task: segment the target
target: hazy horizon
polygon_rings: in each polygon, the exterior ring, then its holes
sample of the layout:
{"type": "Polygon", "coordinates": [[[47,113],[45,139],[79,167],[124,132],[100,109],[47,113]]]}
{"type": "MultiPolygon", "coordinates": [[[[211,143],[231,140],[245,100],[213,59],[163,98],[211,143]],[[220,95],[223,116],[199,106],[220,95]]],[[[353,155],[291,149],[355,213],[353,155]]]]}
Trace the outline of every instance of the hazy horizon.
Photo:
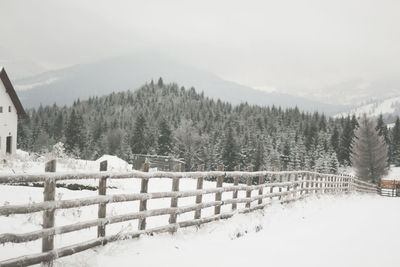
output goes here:
{"type": "Polygon", "coordinates": [[[252,1],[244,3],[237,1],[204,1],[198,2],[178,1],[112,1],[49,1],[31,2],[6,0],[0,3],[0,65],[9,66],[15,76],[22,76],[123,55],[143,53],[159,54],[183,63],[215,74],[225,79],[258,89],[300,95],[323,101],[331,100],[333,92],[338,99],[342,91],[349,94],[373,96],[379,89],[379,94],[397,94],[400,90],[399,68],[400,64],[400,31],[398,27],[400,19],[397,13],[400,7],[400,1],[337,1],[328,3],[319,1],[252,1]]]}

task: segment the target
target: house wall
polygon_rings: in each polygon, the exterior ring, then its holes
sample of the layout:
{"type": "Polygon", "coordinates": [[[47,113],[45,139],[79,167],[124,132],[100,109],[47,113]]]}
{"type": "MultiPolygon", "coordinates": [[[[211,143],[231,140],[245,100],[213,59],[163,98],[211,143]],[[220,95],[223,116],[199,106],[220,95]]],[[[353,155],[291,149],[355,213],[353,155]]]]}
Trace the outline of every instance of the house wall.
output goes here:
{"type": "Polygon", "coordinates": [[[4,157],[6,154],[6,136],[12,136],[12,148],[11,153],[14,154],[16,150],[17,138],[17,129],[18,117],[16,108],[14,106],[12,101],[5,88],[3,84],[0,79],[0,107],[3,107],[3,111],[0,115],[0,157],[4,157]],[[11,112],[9,112],[9,106],[11,106],[11,112]]]}

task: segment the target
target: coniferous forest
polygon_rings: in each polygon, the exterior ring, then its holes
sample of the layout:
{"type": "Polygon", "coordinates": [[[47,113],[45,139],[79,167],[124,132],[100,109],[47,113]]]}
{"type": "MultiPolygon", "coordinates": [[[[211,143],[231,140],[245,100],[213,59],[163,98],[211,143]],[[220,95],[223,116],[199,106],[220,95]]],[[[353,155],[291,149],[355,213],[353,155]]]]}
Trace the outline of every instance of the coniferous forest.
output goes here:
{"type": "MultiPolygon", "coordinates": [[[[295,108],[283,110],[278,107],[264,107],[249,105],[245,103],[236,106],[206,97],[192,88],[186,89],[175,84],[164,84],[161,77],[157,83],[151,82],[136,90],[116,93],[100,97],[96,96],[84,101],[77,100],[72,106],[61,107],[54,105],[28,110],[29,119],[20,121],[18,128],[18,145],[20,149],[41,153],[51,151],[56,143],[63,142],[66,152],[72,156],[84,159],[96,159],[104,154],[116,155],[128,161],[132,160],[132,154],[148,154],[169,155],[185,160],[185,170],[195,170],[199,164],[205,164],[207,170],[215,170],[218,164],[224,164],[227,170],[233,170],[234,165],[248,166],[252,164],[256,170],[262,165],[269,169],[273,168],[294,169],[315,169],[322,172],[335,173],[340,165],[350,166],[351,146],[358,120],[355,116],[336,119],[317,113],[304,113],[295,108]]],[[[391,131],[387,128],[381,117],[377,123],[378,130],[388,144],[391,163],[400,164],[400,120],[391,131]]]]}

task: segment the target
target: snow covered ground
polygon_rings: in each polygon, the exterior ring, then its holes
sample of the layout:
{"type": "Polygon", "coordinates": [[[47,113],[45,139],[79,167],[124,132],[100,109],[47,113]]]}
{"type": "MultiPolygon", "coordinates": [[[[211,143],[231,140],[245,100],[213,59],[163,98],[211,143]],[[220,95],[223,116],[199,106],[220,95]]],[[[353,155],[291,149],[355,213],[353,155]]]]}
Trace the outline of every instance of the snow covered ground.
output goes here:
{"type": "MultiPolygon", "coordinates": [[[[385,198],[380,196],[352,194],[353,195],[315,196],[287,205],[276,203],[262,211],[244,215],[236,215],[231,219],[207,224],[198,229],[194,227],[179,230],[175,235],[163,234],[151,236],[144,236],[138,239],[115,242],[68,257],[56,260],[56,266],[179,266],[236,266],[253,265],[288,266],[399,266],[396,255],[400,246],[400,232],[396,231],[400,217],[400,198],[385,198]]],[[[41,202],[43,198],[43,188],[0,185],[0,205],[41,202]]],[[[28,215],[0,216],[0,233],[20,233],[41,229],[42,213],[35,213],[28,215]]],[[[98,170],[99,162],[105,159],[109,160],[109,168],[116,170],[127,170],[132,167],[117,158],[107,156],[97,161],[85,161],[69,159],[60,160],[56,168],[60,171],[89,171],[98,170]]],[[[29,172],[43,172],[45,158],[34,159],[20,152],[18,157],[0,166],[0,173],[29,172]]],[[[97,205],[86,207],[56,211],[56,225],[59,226],[97,218],[97,205]]],[[[41,248],[41,240],[22,244],[6,244],[0,247],[0,261],[14,257],[40,252],[41,248]]],[[[61,235],[55,237],[55,247],[58,248],[95,238],[98,229],[94,228],[61,235]]],[[[140,191],[140,179],[135,179],[108,180],[107,194],[135,193],[140,191]]],[[[138,202],[107,204],[107,215],[115,215],[138,211],[138,202]]],[[[97,191],[84,190],[80,191],[72,191],[65,188],[56,188],[56,199],[70,199],[97,195],[97,191]]],[[[135,231],[137,227],[137,221],[107,225],[107,234],[135,231]]],[[[149,192],[171,191],[171,179],[151,179],[149,183],[149,192]]],[[[153,227],[164,225],[168,222],[168,215],[148,218],[147,227],[153,227]]],[[[157,199],[148,201],[148,209],[169,207],[170,203],[169,199],[157,199]]],[[[196,179],[181,179],[180,190],[193,190],[196,186],[196,179]]],[[[179,198],[179,205],[186,205],[195,203],[195,197],[179,198]]],[[[179,221],[193,219],[193,211],[178,217],[179,221]]],[[[97,186],[98,180],[85,180],[78,183],[97,186]]],[[[213,207],[201,211],[204,216],[213,214],[213,207]]],[[[204,182],[204,188],[215,188],[215,182],[204,182]]],[[[204,196],[204,201],[214,201],[214,194],[204,196]]],[[[222,212],[230,210],[231,206],[223,206],[222,212]]],[[[224,193],[223,198],[230,198],[231,194],[224,193]]],[[[239,197],[245,196],[245,192],[240,192],[239,197]]],[[[77,183],[71,179],[70,183],[77,183]]]]}
{"type": "Polygon", "coordinates": [[[288,205],[274,205],[260,212],[244,215],[238,215],[228,220],[208,224],[198,229],[183,229],[173,236],[166,234],[142,237],[140,239],[121,241],[58,260],[56,266],[175,266],[200,266],[297,266],[354,267],[399,266],[398,249],[400,245],[400,233],[398,229],[400,218],[400,198],[387,198],[374,195],[351,195],[313,197],[288,205]]]}

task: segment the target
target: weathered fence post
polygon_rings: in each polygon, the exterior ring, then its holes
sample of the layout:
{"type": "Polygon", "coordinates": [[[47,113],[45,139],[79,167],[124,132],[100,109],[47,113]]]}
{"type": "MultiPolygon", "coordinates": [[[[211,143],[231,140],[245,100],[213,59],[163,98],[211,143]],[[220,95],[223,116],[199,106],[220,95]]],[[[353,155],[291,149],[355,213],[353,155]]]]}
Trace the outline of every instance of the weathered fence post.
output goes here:
{"type": "MultiPolygon", "coordinates": [[[[173,178],[172,181],[172,192],[178,192],[179,190],[179,183],[180,179],[178,178],[173,178]]],[[[175,224],[177,220],[177,213],[175,212],[171,214],[170,213],[169,223],[171,224],[175,224]]],[[[178,197],[172,197],[171,200],[171,208],[177,208],[178,206],[178,197]]],[[[173,169],[174,169],[174,172],[180,172],[181,170],[181,164],[176,164],[173,169]]],[[[175,227],[171,232],[173,232],[172,233],[176,231],[175,227]]]]}
{"type": "MultiPolygon", "coordinates": [[[[265,179],[264,175],[260,175],[259,177],[258,184],[260,185],[264,184],[265,180],[265,179]]],[[[263,195],[263,187],[259,188],[259,190],[258,195],[261,196],[263,195]]],[[[259,198],[261,199],[258,199],[258,204],[261,205],[263,201],[263,198],[259,198]]],[[[264,171],[264,166],[260,166],[259,170],[262,171],[264,171]]]]}
{"type": "Polygon", "coordinates": [[[309,179],[310,181],[310,176],[309,172],[307,172],[306,179],[306,194],[309,194],[309,188],[310,184],[309,179]]]}
{"type": "Polygon", "coordinates": [[[340,174],[340,192],[343,193],[344,191],[344,179],[343,175],[340,174]]]}
{"type": "MultiPolygon", "coordinates": [[[[148,191],[148,185],[149,179],[145,178],[142,178],[141,183],[141,188],[140,193],[147,193],[148,191]]],[[[144,217],[142,218],[140,218],[138,222],[138,229],[141,230],[145,230],[146,228],[146,218],[144,217]]],[[[147,209],[147,200],[145,199],[141,200],[140,199],[140,204],[139,211],[146,211],[147,209]]],[[[142,166],[142,172],[148,172],[150,167],[150,163],[143,163],[142,166]]]]}
{"type": "MultiPolygon", "coordinates": [[[[283,181],[283,174],[280,174],[279,177],[279,183],[282,183],[283,181]]],[[[282,185],[279,185],[279,193],[283,193],[282,192],[282,185]]],[[[280,194],[279,196],[279,200],[283,199],[282,198],[282,195],[280,194]]],[[[281,170],[282,172],[282,169],[281,170]]]]}
{"type": "MultiPolygon", "coordinates": [[[[44,201],[55,201],[56,180],[52,178],[47,178],[44,183],[44,201]]],[[[43,229],[50,228],[54,227],[55,223],[55,209],[51,210],[47,210],[43,212],[43,229]]],[[[42,252],[46,252],[50,251],[54,249],[54,235],[42,238],[42,252]]],[[[56,160],[51,160],[45,164],[45,172],[56,172],[56,160]]],[[[53,261],[48,262],[43,262],[41,265],[46,267],[53,266],[53,261]]]]}
{"type": "Polygon", "coordinates": [[[318,174],[315,173],[314,176],[313,181],[314,179],[315,194],[317,194],[319,190],[318,187],[319,189],[318,177],[319,179],[318,174]]]}
{"type": "MultiPolygon", "coordinates": [[[[221,188],[223,185],[224,176],[218,176],[217,178],[217,182],[216,186],[217,188],[221,188]]],[[[222,199],[222,192],[217,192],[215,196],[215,201],[221,201],[222,199]]],[[[216,215],[220,214],[221,210],[221,205],[217,205],[216,207],[215,205],[215,215],[216,215]]],[[[224,171],[224,167],[225,166],[221,165],[217,167],[218,172],[219,171],[224,171]]]]}
{"type": "MultiPolygon", "coordinates": [[[[294,182],[293,191],[293,195],[294,201],[296,200],[297,196],[297,192],[298,182],[297,184],[298,178],[298,174],[296,173],[294,175],[294,182]]],[[[296,169],[296,171],[297,173],[298,169],[296,169]]]]}
{"type": "Polygon", "coordinates": [[[333,181],[334,185],[333,183],[334,191],[336,194],[338,190],[336,182],[337,182],[337,178],[336,177],[332,177],[333,179],[333,181]]]}
{"type": "Polygon", "coordinates": [[[311,180],[310,184],[311,190],[310,189],[311,193],[315,193],[317,192],[315,188],[316,186],[315,179],[316,177],[315,170],[312,170],[313,173],[311,175],[311,180]]]}
{"type": "Polygon", "coordinates": [[[301,179],[300,188],[300,195],[304,194],[303,193],[304,183],[304,177],[305,177],[303,172],[301,172],[300,175],[300,181],[301,179]]]}
{"type": "MultiPolygon", "coordinates": [[[[102,177],[99,181],[98,194],[101,195],[106,195],[106,187],[107,179],[106,177],[102,177]]],[[[106,216],[106,203],[100,203],[98,209],[98,217],[99,219],[107,217],[106,216]]],[[[105,230],[106,226],[102,224],[103,225],[98,226],[97,235],[99,237],[104,237],[105,235],[105,230]]],[[[108,163],[107,161],[103,161],[101,162],[100,163],[100,172],[105,171],[107,171],[108,163]]]]}
{"type": "MultiPolygon", "coordinates": [[[[199,177],[198,179],[197,177],[197,185],[196,189],[198,190],[202,190],[203,188],[203,177],[199,177]]],[[[196,209],[194,219],[200,219],[201,217],[201,208],[197,208],[199,209],[196,209]]],[[[202,195],[197,195],[196,198],[196,204],[201,204],[202,202],[202,195]]],[[[204,165],[200,165],[199,167],[198,165],[198,171],[200,172],[204,172],[205,167],[204,165]]]]}
{"type": "Polygon", "coordinates": [[[331,191],[330,186],[331,188],[330,180],[330,176],[324,176],[324,188],[323,192],[326,193],[327,193],[331,191]]]}
{"type": "MultiPolygon", "coordinates": [[[[270,183],[274,183],[275,178],[275,174],[272,174],[270,178],[270,183]]],[[[274,186],[271,185],[270,188],[270,194],[272,194],[274,190],[274,186]]],[[[272,167],[271,171],[274,172],[274,167],[272,167]]],[[[274,198],[271,196],[270,199],[271,200],[274,198]]]]}
{"type": "MultiPolygon", "coordinates": [[[[236,188],[233,192],[233,199],[237,199],[238,197],[238,191],[236,188]]],[[[238,186],[239,181],[239,177],[236,177],[235,175],[234,180],[234,186],[238,186]]],[[[232,210],[236,210],[237,208],[237,203],[232,203],[232,210]]],[[[234,170],[238,172],[240,171],[240,165],[236,165],[234,170]]]]}
{"type": "MultiPolygon", "coordinates": [[[[252,186],[253,177],[252,176],[248,176],[247,179],[247,186],[252,186]]],[[[250,189],[251,190],[246,190],[246,198],[251,198],[251,194],[252,190],[250,189]]],[[[250,208],[251,204],[251,201],[250,200],[246,202],[245,206],[246,208],[250,208]]],[[[247,172],[253,172],[253,166],[249,166],[247,170],[249,171],[247,172]]]]}
{"type": "MultiPolygon", "coordinates": [[[[291,174],[289,173],[286,174],[288,184],[287,187],[287,192],[289,192],[291,187],[292,186],[288,183],[291,182],[291,174]]],[[[289,199],[290,194],[288,193],[285,195],[287,200],[288,199],[289,199]]],[[[290,167],[287,167],[287,171],[290,172],[290,167]]]]}
{"type": "Polygon", "coordinates": [[[323,181],[324,177],[322,174],[320,177],[320,182],[321,180],[320,185],[320,193],[323,193],[323,188],[324,184],[323,181]]]}

